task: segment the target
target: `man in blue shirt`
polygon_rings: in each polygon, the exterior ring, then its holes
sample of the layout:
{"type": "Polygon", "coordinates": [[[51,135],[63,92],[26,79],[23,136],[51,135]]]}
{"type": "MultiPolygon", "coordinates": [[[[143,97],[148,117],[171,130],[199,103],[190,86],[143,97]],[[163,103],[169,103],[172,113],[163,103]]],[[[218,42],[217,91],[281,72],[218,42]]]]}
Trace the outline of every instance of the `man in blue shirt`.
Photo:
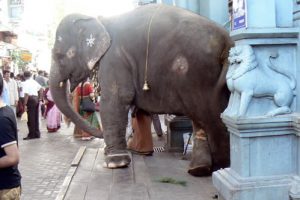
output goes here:
{"type": "Polygon", "coordinates": [[[3,101],[6,105],[10,106],[10,97],[9,90],[8,86],[6,82],[3,82],[3,91],[1,96],[3,101]]]}

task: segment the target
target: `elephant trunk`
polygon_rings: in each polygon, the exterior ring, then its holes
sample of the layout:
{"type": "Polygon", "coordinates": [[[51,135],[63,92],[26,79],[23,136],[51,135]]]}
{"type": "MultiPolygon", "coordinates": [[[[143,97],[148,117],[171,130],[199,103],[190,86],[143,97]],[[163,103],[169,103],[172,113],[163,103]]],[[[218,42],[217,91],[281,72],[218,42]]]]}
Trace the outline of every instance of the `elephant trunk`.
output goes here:
{"type": "Polygon", "coordinates": [[[53,65],[52,65],[50,73],[50,81],[49,79],[50,86],[50,90],[54,101],[59,109],[66,117],[70,118],[73,123],[83,130],[91,134],[96,137],[101,138],[103,138],[103,132],[93,127],[76,112],[74,110],[71,104],[70,105],[69,94],[69,87],[67,87],[67,80],[69,79],[63,79],[59,71],[57,66],[53,65]]]}

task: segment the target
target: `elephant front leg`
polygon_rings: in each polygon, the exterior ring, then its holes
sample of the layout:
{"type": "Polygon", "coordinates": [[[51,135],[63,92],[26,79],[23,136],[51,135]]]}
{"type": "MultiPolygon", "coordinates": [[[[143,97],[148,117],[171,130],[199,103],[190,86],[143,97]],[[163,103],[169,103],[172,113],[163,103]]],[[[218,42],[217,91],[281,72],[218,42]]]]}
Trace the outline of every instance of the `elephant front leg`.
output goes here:
{"type": "Polygon", "coordinates": [[[116,168],[126,167],[130,164],[131,160],[130,156],[126,149],[127,145],[126,144],[126,137],[125,139],[127,122],[128,110],[127,106],[123,105],[118,103],[119,104],[111,105],[112,101],[103,101],[100,108],[101,118],[104,134],[104,140],[106,145],[105,150],[105,161],[104,166],[111,169],[116,168]]]}
{"type": "Polygon", "coordinates": [[[189,168],[188,173],[195,176],[207,176],[211,174],[212,170],[212,159],[207,136],[204,130],[198,125],[194,122],[193,125],[194,129],[193,138],[193,146],[192,159],[189,168]]]}

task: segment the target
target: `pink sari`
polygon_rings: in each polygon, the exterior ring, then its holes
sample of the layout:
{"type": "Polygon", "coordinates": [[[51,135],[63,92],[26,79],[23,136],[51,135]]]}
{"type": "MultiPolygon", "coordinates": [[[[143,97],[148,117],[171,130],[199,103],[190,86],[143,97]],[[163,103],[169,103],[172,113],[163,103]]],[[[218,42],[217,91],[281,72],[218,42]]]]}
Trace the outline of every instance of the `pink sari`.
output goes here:
{"type": "Polygon", "coordinates": [[[61,113],[57,107],[56,106],[53,100],[50,90],[49,89],[45,91],[45,97],[48,103],[47,104],[47,109],[45,115],[46,115],[47,127],[48,132],[56,132],[61,126],[61,120],[62,118],[61,113]]]}

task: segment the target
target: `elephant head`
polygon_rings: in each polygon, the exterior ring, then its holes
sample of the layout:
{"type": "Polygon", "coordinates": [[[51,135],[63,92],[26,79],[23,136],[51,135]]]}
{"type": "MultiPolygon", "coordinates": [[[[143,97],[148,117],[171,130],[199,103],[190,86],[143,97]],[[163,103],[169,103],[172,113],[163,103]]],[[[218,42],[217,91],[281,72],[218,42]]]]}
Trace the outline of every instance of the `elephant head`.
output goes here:
{"type": "Polygon", "coordinates": [[[50,74],[50,89],[54,99],[59,109],[77,125],[84,130],[98,137],[102,137],[102,132],[91,127],[73,110],[68,98],[68,88],[72,91],[76,88],[76,86],[88,76],[93,68],[108,49],[110,46],[110,36],[101,22],[95,18],[90,17],[78,14],[72,14],[67,16],[62,20],[57,29],[55,43],[52,52],[52,64],[50,74]]]}

